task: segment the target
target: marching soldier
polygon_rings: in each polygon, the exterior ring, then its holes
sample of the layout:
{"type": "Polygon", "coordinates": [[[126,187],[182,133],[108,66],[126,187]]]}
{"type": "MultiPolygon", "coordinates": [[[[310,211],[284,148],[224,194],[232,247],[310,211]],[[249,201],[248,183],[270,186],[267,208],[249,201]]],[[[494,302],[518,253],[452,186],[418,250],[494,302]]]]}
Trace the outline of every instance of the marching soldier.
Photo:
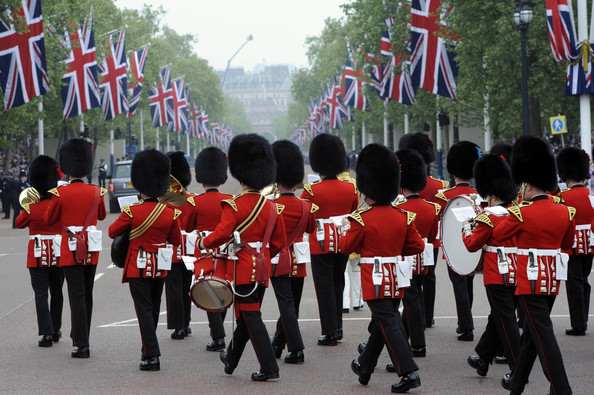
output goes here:
{"type": "Polygon", "coordinates": [[[280,358],[286,342],[289,354],[284,358],[284,362],[292,364],[304,362],[304,346],[298,323],[299,310],[306,271],[306,266],[299,253],[292,245],[296,242],[302,242],[304,233],[313,233],[316,227],[315,216],[318,206],[294,196],[294,189],[302,183],[304,175],[304,162],[302,153],[298,146],[287,140],[275,141],[272,147],[277,165],[276,172],[276,182],[280,195],[274,202],[284,207],[281,213],[285,227],[286,243],[276,259],[271,278],[280,313],[272,343],[276,358],[280,358]]]}
{"type": "Polygon", "coordinates": [[[398,159],[394,153],[385,147],[375,144],[369,144],[361,152],[356,166],[357,183],[369,207],[357,210],[348,217],[350,228],[339,242],[341,252],[346,254],[356,251],[360,253],[363,298],[368,303],[374,325],[366,345],[358,357],[352,361],[351,368],[359,377],[359,383],[367,385],[385,343],[397,374],[403,378],[400,382],[392,385],[391,392],[402,393],[420,386],[421,382],[417,372],[418,367],[412,358],[400,318],[397,300],[402,298],[402,290],[398,283],[398,265],[404,265],[402,256],[423,253],[424,244],[413,223],[416,214],[394,207],[391,203],[398,195],[400,178],[398,159]]]}
{"type": "Polygon", "coordinates": [[[575,336],[584,336],[587,328],[591,287],[588,281],[588,277],[592,269],[593,251],[591,230],[594,214],[589,196],[589,189],[586,184],[590,178],[588,155],[581,149],[573,147],[566,147],[557,156],[557,164],[560,178],[566,183],[568,188],[561,191],[560,195],[565,205],[575,208],[576,212],[574,219],[576,228],[573,248],[564,252],[569,253],[568,272],[566,287],[571,326],[565,330],[566,335],[575,336]]]}
{"type": "MultiPolygon", "coordinates": [[[[187,216],[184,227],[186,232],[191,232],[195,230],[202,235],[212,233],[220,221],[223,208],[221,202],[232,198],[231,195],[220,193],[218,187],[227,181],[227,159],[225,153],[217,147],[207,147],[200,152],[195,162],[195,177],[197,182],[201,184],[205,191],[203,194],[192,197],[194,203],[187,216]]],[[[211,340],[206,346],[206,351],[222,351],[225,347],[225,335],[224,322],[226,314],[226,310],[222,312],[206,312],[209,323],[211,340]]],[[[196,249],[193,255],[200,256],[200,251],[196,249]]]]}
{"type": "Polygon", "coordinates": [[[161,297],[165,278],[167,277],[173,254],[173,250],[166,245],[180,246],[181,234],[178,217],[181,215],[181,211],[163,203],[158,202],[158,198],[166,193],[170,184],[169,165],[170,159],[161,152],[154,150],[146,150],[137,154],[132,162],[131,179],[133,186],[140,192],[142,200],[138,203],[123,207],[120,216],[109,226],[109,235],[112,239],[125,232],[129,232],[129,246],[121,283],[128,282],[140,329],[142,345],[141,361],[139,367],[143,371],[160,371],[160,351],[156,333],[160,311],[161,297]]]}
{"type": "Polygon", "coordinates": [[[71,337],[75,348],[70,355],[74,358],[90,358],[89,341],[93,303],[93,289],[95,274],[101,248],[101,231],[96,229],[97,221],[105,219],[106,213],[103,196],[107,191],[102,188],[84,183],[83,178],[92,170],[92,156],[90,143],[82,139],[71,139],[60,146],[59,157],[60,168],[69,179],[69,184],[52,189],[48,192],[53,195],[44,217],[46,225],[60,224],[62,237],[59,266],[63,268],[68,287],[72,322],[71,337]]]}
{"type": "Polygon", "coordinates": [[[323,346],[336,346],[338,341],[343,338],[342,315],[344,280],[344,274],[348,257],[338,251],[338,245],[340,231],[330,217],[344,216],[354,211],[358,207],[359,197],[355,186],[347,181],[339,181],[336,176],[346,169],[346,155],[343,143],[337,136],[326,134],[320,134],[313,139],[310,146],[309,155],[312,170],[320,175],[321,180],[305,185],[301,198],[306,199],[320,208],[316,213],[317,231],[309,240],[311,252],[312,270],[320,317],[322,334],[317,344],[323,346]]]}
{"type": "Polygon", "coordinates": [[[517,252],[516,289],[520,307],[524,314],[523,326],[518,357],[513,372],[502,379],[502,386],[514,394],[522,393],[537,354],[546,377],[550,383],[550,394],[572,394],[565,370],[560,350],[556,340],[550,315],[559,287],[557,276],[562,274],[563,258],[559,252],[573,247],[575,228],[574,221],[575,209],[553,202],[546,193],[556,189],[557,179],[555,160],[548,144],[539,138],[531,136],[521,136],[514,146],[511,159],[512,176],[516,184],[521,184],[522,202],[519,207],[510,207],[507,219],[494,228],[492,238],[499,240],[507,240],[516,237],[517,252]]]}
{"type": "Polygon", "coordinates": [[[487,154],[478,159],[474,166],[474,177],[478,193],[488,201],[489,207],[465,226],[466,230],[462,238],[468,251],[473,252],[483,249],[483,276],[488,301],[491,308],[486,328],[475,348],[477,355],[470,355],[467,359],[468,364],[475,369],[480,376],[485,376],[501,347],[512,371],[517,359],[520,339],[519,329],[515,313],[516,301],[514,296],[516,288],[516,251],[515,237],[504,240],[493,238],[493,229],[503,222],[508,214],[507,208],[517,198],[517,188],[512,179],[510,168],[502,157],[492,154],[487,154]]]}
{"type": "MultiPolygon", "coordinates": [[[[426,243],[426,248],[433,248],[430,243],[437,237],[440,206],[436,204],[425,201],[418,193],[426,187],[426,166],[421,156],[417,151],[410,149],[401,149],[395,153],[399,159],[401,170],[401,181],[400,185],[404,200],[397,202],[397,208],[416,214],[414,223],[417,230],[426,243]]],[[[424,330],[425,319],[423,315],[423,295],[422,286],[425,276],[428,272],[428,268],[434,264],[433,258],[429,261],[425,258],[426,254],[418,254],[413,257],[413,276],[410,287],[404,291],[404,308],[402,321],[407,335],[410,339],[412,352],[415,357],[426,357],[426,346],[424,330]]]]}
{"type": "Polygon", "coordinates": [[[16,219],[16,227],[21,228],[29,227],[29,235],[27,266],[30,274],[32,287],[35,295],[35,305],[37,314],[38,334],[42,336],[38,343],[39,347],[51,347],[54,342],[58,342],[61,336],[63,297],[62,290],[64,279],[64,272],[58,265],[60,258],[60,245],[59,241],[62,230],[59,223],[46,227],[44,220],[44,215],[50,203],[51,196],[47,191],[56,187],[61,176],[57,161],[47,156],[40,155],[31,162],[29,172],[29,180],[32,187],[22,205],[24,210],[16,219]],[[48,307],[48,288],[51,295],[51,301],[48,307]]]}
{"type": "MultiPolygon", "coordinates": [[[[481,149],[475,144],[468,141],[462,141],[453,145],[450,149],[447,155],[447,169],[454,180],[454,187],[441,192],[436,195],[436,202],[441,206],[440,215],[442,215],[448,201],[454,197],[461,195],[467,195],[478,194],[469,184],[473,176],[472,171],[474,163],[481,155],[481,149]]],[[[473,284],[474,274],[464,276],[457,273],[448,265],[448,274],[453,286],[454,293],[458,318],[457,339],[461,341],[472,341],[474,338],[473,333],[474,327],[472,313],[473,291],[473,284]]]]}
{"type": "MultiPolygon", "coordinates": [[[[435,153],[433,143],[429,137],[423,133],[417,132],[418,133],[406,134],[399,140],[399,149],[409,148],[415,150],[421,154],[426,165],[427,173],[427,184],[425,188],[419,192],[420,197],[426,201],[436,203],[436,194],[442,190],[448,188],[450,182],[437,179],[430,176],[430,165],[435,159],[435,153]]],[[[434,309],[436,289],[436,285],[435,268],[437,263],[439,248],[441,244],[439,236],[432,243],[434,248],[433,252],[434,262],[434,266],[429,266],[422,285],[425,321],[425,328],[431,328],[434,324],[434,309]]]]}
{"type": "MultiPolygon", "coordinates": [[[[168,273],[166,280],[167,324],[168,329],[173,329],[170,338],[180,340],[192,333],[189,326],[191,319],[191,301],[189,293],[192,277],[192,271],[188,269],[182,260],[182,256],[191,255],[186,253],[186,235],[182,233],[182,240],[181,245],[175,246],[171,269],[168,273]]],[[[192,194],[188,194],[186,190],[191,181],[191,174],[188,159],[184,152],[178,151],[166,153],[170,160],[170,186],[168,192],[160,198],[160,203],[165,203],[181,211],[179,221],[182,227],[188,214],[195,205],[192,194]]]]}
{"type": "Polygon", "coordinates": [[[198,249],[213,249],[233,239],[239,248],[233,268],[236,295],[235,308],[237,326],[233,335],[233,339],[228,348],[221,352],[220,357],[225,367],[225,373],[232,374],[239,362],[247,341],[251,341],[260,364],[260,371],[252,374],[251,379],[256,382],[279,378],[279,370],[267,330],[262,320],[260,308],[272,269],[269,257],[275,255],[285,246],[285,232],[283,219],[277,215],[281,207],[269,201],[259,191],[274,182],[276,169],[276,165],[270,144],[261,136],[254,134],[242,134],[235,137],[231,142],[228,156],[230,173],[242,184],[243,192],[232,199],[222,201],[223,210],[220,222],[212,234],[198,240],[198,249]]]}

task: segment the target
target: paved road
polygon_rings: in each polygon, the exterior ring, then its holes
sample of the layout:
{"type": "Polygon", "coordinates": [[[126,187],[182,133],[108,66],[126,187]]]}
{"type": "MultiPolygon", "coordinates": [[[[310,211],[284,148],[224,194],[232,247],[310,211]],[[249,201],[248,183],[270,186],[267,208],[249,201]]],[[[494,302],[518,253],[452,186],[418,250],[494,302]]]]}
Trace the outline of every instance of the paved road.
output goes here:
{"type": "MultiPolygon", "coordinates": [[[[280,381],[254,384],[249,378],[259,367],[252,348],[248,346],[240,364],[232,376],[226,375],[216,353],[207,352],[203,349],[209,339],[206,313],[195,308],[192,313],[192,335],[184,340],[172,340],[165,324],[164,300],[162,305],[163,313],[158,333],[162,354],[160,372],[141,372],[138,368],[140,356],[140,338],[132,302],[127,285],[121,284],[121,270],[109,264],[109,240],[104,240],[104,251],[101,255],[95,284],[93,320],[91,334],[91,359],[79,360],[70,358],[71,344],[68,335],[70,324],[68,302],[64,308],[63,340],[49,349],[39,348],[32,289],[25,265],[26,230],[13,230],[8,219],[0,221],[0,392],[35,393],[164,393],[169,390],[178,393],[272,393],[278,394],[313,393],[389,393],[391,383],[399,381],[396,375],[388,373],[382,367],[390,361],[387,352],[383,354],[368,386],[360,386],[350,368],[350,361],[355,357],[357,344],[366,339],[369,308],[346,314],[344,323],[345,339],[336,347],[320,347],[315,344],[320,331],[316,301],[311,276],[306,279],[300,324],[305,344],[305,364],[288,366],[281,363],[280,381]]],[[[494,364],[485,378],[480,377],[465,363],[486,324],[488,309],[480,274],[475,277],[475,342],[458,342],[455,337],[456,321],[454,299],[444,262],[440,261],[437,268],[438,282],[435,327],[427,330],[427,358],[417,358],[423,385],[410,393],[444,394],[479,393],[504,393],[499,382],[508,367],[494,364]]],[[[592,333],[576,338],[566,336],[562,333],[569,322],[565,290],[563,286],[552,313],[554,325],[574,394],[594,394],[593,366],[594,344],[592,333]]],[[[546,393],[549,387],[537,361],[525,393],[533,394],[546,393]]],[[[263,308],[263,317],[270,332],[279,313],[271,288],[267,293],[263,308]]],[[[104,232],[117,215],[111,214],[100,225],[104,232]]],[[[235,194],[239,189],[236,183],[230,182],[225,191],[235,194]]],[[[189,191],[201,192],[199,187],[192,184],[189,191]]],[[[227,332],[232,333],[229,319],[226,324],[227,332]]]]}

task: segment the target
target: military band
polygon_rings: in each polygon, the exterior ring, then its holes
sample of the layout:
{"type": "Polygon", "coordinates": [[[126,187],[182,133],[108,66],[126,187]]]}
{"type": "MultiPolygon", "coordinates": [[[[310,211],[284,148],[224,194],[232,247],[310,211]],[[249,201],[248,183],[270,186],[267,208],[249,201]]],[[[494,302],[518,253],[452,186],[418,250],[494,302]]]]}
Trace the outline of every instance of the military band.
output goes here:
{"type": "MultiPolygon", "coordinates": [[[[322,329],[317,345],[336,346],[343,337],[342,312],[345,263],[349,254],[360,254],[362,295],[371,312],[370,335],[351,364],[360,384],[368,384],[384,345],[392,362],[387,368],[402,377],[390,390],[403,393],[422,385],[414,357],[426,357],[425,328],[434,325],[430,275],[435,265],[433,244],[438,238],[438,220],[450,199],[463,194],[473,199],[476,216],[459,230],[468,251],[482,251],[484,284],[490,309],[485,330],[466,362],[483,377],[502,348],[511,372],[503,377],[502,386],[513,393],[523,393],[537,355],[553,394],[571,394],[571,389],[550,316],[560,283],[565,278],[571,325],[564,333],[583,337],[587,332],[590,292],[588,276],[592,266],[594,209],[587,184],[590,178],[588,154],[577,148],[564,148],[555,160],[547,143],[536,137],[521,137],[512,148],[504,144],[483,157],[477,144],[465,141],[452,145],[446,163],[455,187],[427,176],[427,165],[436,158],[430,138],[419,133],[404,137],[396,154],[377,144],[366,145],[357,160],[356,181],[366,206],[358,209],[360,195],[354,183],[336,178],[346,168],[344,146],[338,137],[326,134],[316,136],[310,146],[310,164],[321,180],[304,185],[300,199],[294,195],[304,179],[303,157],[298,146],[284,139],[271,145],[257,134],[239,135],[231,141],[228,160],[222,150],[212,147],[202,150],[196,161],[196,180],[206,191],[198,196],[187,192],[191,178],[189,161],[183,152],[164,154],[151,149],[138,154],[132,164],[132,183],[143,199],[138,203],[122,207],[122,213],[109,228],[109,236],[130,240],[121,282],[128,282],[141,333],[141,370],[160,371],[160,350],[156,332],[163,288],[167,287],[168,326],[175,340],[190,334],[190,286],[196,279],[188,262],[214,254],[225,266],[223,277],[233,291],[236,326],[230,343],[225,343],[225,309],[208,312],[211,342],[206,345],[207,351],[220,351],[225,373],[233,374],[250,340],[261,367],[250,378],[256,382],[280,378],[278,361],[287,346],[286,364],[303,363],[305,345],[298,322],[309,256],[322,329]],[[280,314],[272,338],[262,320],[261,306],[269,280],[273,286],[280,314]],[[217,191],[227,178],[227,163],[232,176],[241,183],[242,192],[234,197],[217,191]],[[269,201],[260,192],[275,181],[277,195],[269,201]],[[549,194],[557,189],[557,174],[567,185],[556,198],[549,194]],[[516,313],[517,305],[524,317],[520,333],[516,313]],[[486,199],[488,208],[478,208],[479,196],[486,199]],[[515,204],[519,184],[522,203],[515,204]],[[401,300],[405,306],[401,316],[398,308],[401,300]],[[393,203],[400,190],[404,197],[393,203]]],[[[72,321],[73,358],[88,358],[95,271],[101,246],[101,232],[96,229],[97,221],[105,218],[104,189],[83,183],[92,161],[90,144],[81,139],[71,139],[60,147],[60,167],[50,157],[40,156],[31,163],[29,179],[32,186],[21,202],[24,210],[16,219],[16,225],[29,228],[27,267],[34,292],[40,347],[49,347],[60,339],[63,280],[67,281],[72,321]],[[61,168],[70,182],[57,188],[61,168]],[[48,306],[48,289],[53,297],[48,306]]],[[[472,276],[461,276],[447,265],[457,305],[459,340],[473,341],[472,276]]]]}

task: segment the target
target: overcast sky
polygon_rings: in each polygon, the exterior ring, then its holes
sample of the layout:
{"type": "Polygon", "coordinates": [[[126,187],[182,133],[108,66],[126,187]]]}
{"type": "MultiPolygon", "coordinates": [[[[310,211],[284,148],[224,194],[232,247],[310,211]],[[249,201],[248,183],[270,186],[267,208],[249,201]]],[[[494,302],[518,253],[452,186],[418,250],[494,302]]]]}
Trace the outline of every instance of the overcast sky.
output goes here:
{"type": "Polygon", "coordinates": [[[198,35],[198,42],[194,48],[199,57],[205,58],[215,69],[225,69],[229,58],[234,54],[245,41],[248,35],[253,34],[253,40],[248,43],[231,62],[231,66],[242,66],[249,72],[259,63],[273,64],[290,63],[298,67],[307,66],[306,49],[304,45],[306,36],[318,36],[322,30],[327,17],[338,18],[343,16],[340,6],[349,0],[116,0],[117,7],[140,9],[144,3],[151,5],[155,8],[161,5],[167,13],[164,22],[181,34],[191,33],[198,35]]]}

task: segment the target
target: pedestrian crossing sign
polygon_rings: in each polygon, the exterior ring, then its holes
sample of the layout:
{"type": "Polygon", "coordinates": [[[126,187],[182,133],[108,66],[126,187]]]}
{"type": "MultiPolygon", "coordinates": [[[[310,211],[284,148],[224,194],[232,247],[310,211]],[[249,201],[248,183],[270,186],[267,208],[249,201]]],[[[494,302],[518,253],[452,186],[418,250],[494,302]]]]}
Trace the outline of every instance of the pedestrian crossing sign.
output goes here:
{"type": "Polygon", "coordinates": [[[550,118],[551,132],[554,135],[558,134],[567,133],[566,120],[566,116],[562,115],[557,115],[559,116],[552,117],[550,118]]]}

